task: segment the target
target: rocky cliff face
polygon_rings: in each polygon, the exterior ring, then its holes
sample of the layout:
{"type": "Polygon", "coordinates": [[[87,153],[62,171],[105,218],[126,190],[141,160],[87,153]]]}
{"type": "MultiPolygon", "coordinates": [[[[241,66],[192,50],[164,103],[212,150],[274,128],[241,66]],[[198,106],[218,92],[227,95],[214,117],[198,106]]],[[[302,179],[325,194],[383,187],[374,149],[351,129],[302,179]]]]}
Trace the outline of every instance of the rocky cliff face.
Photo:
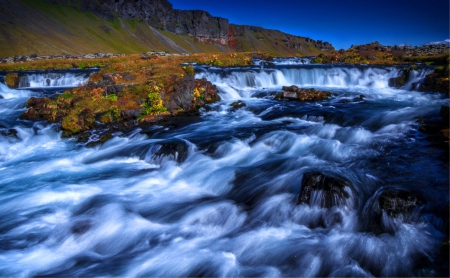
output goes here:
{"type": "Polygon", "coordinates": [[[181,35],[186,35],[197,38],[201,41],[208,43],[217,43],[226,45],[228,33],[229,23],[227,19],[212,16],[208,12],[199,10],[179,10],[173,9],[172,4],[166,0],[102,0],[98,1],[84,0],[45,0],[54,4],[65,4],[84,11],[90,11],[107,19],[113,19],[117,17],[128,19],[139,19],[158,29],[165,30],[181,35]]]}
{"type": "MultiPolygon", "coordinates": [[[[69,5],[75,8],[85,11],[90,11],[107,19],[121,18],[130,19],[139,19],[158,29],[165,30],[181,35],[187,35],[194,38],[198,41],[209,44],[219,44],[234,47],[239,45],[239,39],[245,39],[246,33],[254,33],[268,30],[260,27],[229,24],[229,19],[214,17],[205,11],[199,10],[178,10],[174,9],[171,3],[166,0],[99,0],[95,1],[89,0],[44,0],[51,3],[69,5]]],[[[335,50],[328,42],[317,41],[307,38],[293,36],[277,31],[272,31],[282,33],[283,37],[279,43],[291,50],[302,50],[312,46],[322,51],[335,50]]]]}

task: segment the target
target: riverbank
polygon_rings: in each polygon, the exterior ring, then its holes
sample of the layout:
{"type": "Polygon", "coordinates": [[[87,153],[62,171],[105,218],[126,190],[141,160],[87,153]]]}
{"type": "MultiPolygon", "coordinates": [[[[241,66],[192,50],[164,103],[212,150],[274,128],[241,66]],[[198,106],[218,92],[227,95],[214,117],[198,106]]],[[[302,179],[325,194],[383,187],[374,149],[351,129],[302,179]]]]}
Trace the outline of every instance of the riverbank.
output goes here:
{"type": "MultiPolygon", "coordinates": [[[[193,64],[223,67],[253,65],[253,59],[262,60],[261,67],[270,66],[273,58],[266,53],[230,53],[179,55],[162,52],[148,52],[143,54],[111,56],[102,53],[85,57],[64,57],[48,59],[39,59],[0,64],[0,70],[11,71],[5,78],[5,83],[13,88],[18,86],[20,70],[44,70],[86,68],[99,67],[98,71],[90,76],[87,84],[50,97],[40,99],[32,98],[27,103],[28,110],[20,117],[26,120],[44,120],[61,123],[64,136],[76,136],[81,140],[89,140],[90,130],[95,128],[105,130],[98,138],[111,138],[110,134],[116,130],[118,125],[123,129],[133,126],[137,123],[150,123],[173,122],[175,116],[194,115],[206,104],[219,100],[219,90],[207,79],[195,79],[193,64]]],[[[434,72],[427,75],[421,87],[412,83],[416,77],[413,73],[419,66],[406,67],[389,80],[389,86],[399,88],[408,84],[412,88],[423,88],[429,91],[448,92],[448,78],[442,77],[448,74],[448,66],[434,66],[434,72]]],[[[327,99],[332,93],[312,90],[293,91],[286,89],[283,94],[278,93],[277,99],[295,99],[307,101],[327,99]]],[[[377,60],[378,63],[391,64],[392,59],[377,60]]],[[[436,57],[436,61],[441,61],[441,57],[436,57]]]]}

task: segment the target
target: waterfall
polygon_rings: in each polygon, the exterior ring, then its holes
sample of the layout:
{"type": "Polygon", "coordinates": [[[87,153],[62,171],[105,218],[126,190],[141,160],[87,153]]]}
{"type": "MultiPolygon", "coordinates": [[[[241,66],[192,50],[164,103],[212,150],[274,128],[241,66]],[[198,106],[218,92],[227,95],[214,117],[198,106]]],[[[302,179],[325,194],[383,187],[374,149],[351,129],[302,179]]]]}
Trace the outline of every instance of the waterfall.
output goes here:
{"type": "Polygon", "coordinates": [[[408,81],[402,88],[406,90],[417,90],[419,89],[421,84],[424,80],[427,75],[433,73],[434,69],[418,69],[416,70],[412,70],[409,72],[408,81]]]}
{"type": "MultiPolygon", "coordinates": [[[[290,66],[280,67],[268,69],[260,68],[253,68],[244,72],[240,69],[231,70],[211,69],[198,68],[198,72],[195,78],[205,78],[217,86],[221,91],[221,97],[224,99],[246,98],[251,96],[253,91],[259,89],[281,89],[281,86],[288,86],[293,85],[310,87],[359,88],[389,88],[389,79],[400,75],[401,69],[393,67],[342,66],[338,67],[307,66],[294,67],[290,66]]],[[[408,84],[403,88],[407,90],[418,89],[419,83],[428,74],[432,72],[429,68],[411,71],[408,84]]]]}
{"type": "Polygon", "coordinates": [[[21,75],[19,78],[19,88],[35,88],[58,87],[74,87],[85,84],[88,80],[93,71],[86,72],[85,70],[81,72],[59,72],[37,73],[32,73],[21,75]]]}

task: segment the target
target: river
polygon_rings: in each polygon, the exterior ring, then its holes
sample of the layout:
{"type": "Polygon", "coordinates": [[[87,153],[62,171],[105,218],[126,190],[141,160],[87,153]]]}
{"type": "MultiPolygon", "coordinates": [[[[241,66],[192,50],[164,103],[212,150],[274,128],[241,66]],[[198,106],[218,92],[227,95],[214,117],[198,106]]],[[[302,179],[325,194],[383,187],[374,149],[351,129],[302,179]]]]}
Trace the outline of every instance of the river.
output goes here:
{"type": "MultiPolygon", "coordinates": [[[[51,94],[86,81],[86,74],[70,72],[51,76],[37,72],[21,82],[23,88],[14,90],[0,84],[0,276],[30,277],[35,276],[261,276],[279,277],[318,276],[440,276],[448,274],[448,262],[439,250],[445,237],[445,211],[449,201],[449,154],[428,140],[426,135],[418,131],[418,118],[439,119],[439,108],[449,102],[441,93],[415,91],[417,85],[412,82],[399,89],[389,88],[388,79],[399,75],[398,67],[312,65],[297,61],[278,60],[274,65],[259,64],[251,68],[234,68],[196,67],[196,78],[207,78],[219,88],[222,100],[202,110],[200,117],[193,117],[189,123],[177,126],[156,126],[117,134],[103,145],[89,148],[73,139],[63,138],[57,124],[19,120],[29,97],[51,94]],[[347,199],[329,207],[321,205],[321,201],[298,202],[304,176],[312,171],[348,180],[347,199]],[[411,213],[393,216],[383,213],[381,232],[369,229],[378,196],[387,190],[408,190],[423,200],[411,213]],[[274,101],[273,96],[284,86],[294,85],[331,91],[333,95],[329,100],[317,102],[274,101]],[[235,100],[242,100],[247,105],[239,110],[229,105],[235,100]]],[[[411,71],[413,82],[418,82],[433,69],[411,71]]]]}

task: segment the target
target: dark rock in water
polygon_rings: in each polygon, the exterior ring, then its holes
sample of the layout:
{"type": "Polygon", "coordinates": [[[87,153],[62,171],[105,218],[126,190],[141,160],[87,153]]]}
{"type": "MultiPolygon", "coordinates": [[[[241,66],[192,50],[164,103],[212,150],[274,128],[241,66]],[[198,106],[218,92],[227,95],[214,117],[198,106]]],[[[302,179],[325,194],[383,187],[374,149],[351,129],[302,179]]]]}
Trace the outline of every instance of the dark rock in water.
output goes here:
{"type": "Polygon", "coordinates": [[[296,92],[300,89],[297,86],[293,85],[289,86],[283,86],[282,89],[283,91],[292,92],[296,92]]]}
{"type": "Polygon", "coordinates": [[[163,141],[154,144],[153,149],[152,159],[158,161],[162,160],[165,156],[166,157],[172,158],[179,163],[181,163],[185,161],[188,155],[188,146],[186,142],[178,139],[163,141]]]}
{"type": "Polygon", "coordinates": [[[9,129],[8,131],[4,132],[2,132],[0,133],[2,136],[15,138],[18,139],[18,135],[17,137],[18,131],[15,129],[9,129]]]}
{"type": "Polygon", "coordinates": [[[40,119],[40,116],[38,112],[33,108],[29,108],[29,109],[25,111],[25,113],[20,116],[20,119],[25,120],[36,120],[40,119]]]}
{"type": "Polygon", "coordinates": [[[343,178],[328,176],[318,172],[308,172],[303,175],[301,187],[301,192],[297,202],[297,204],[303,203],[326,208],[330,208],[334,206],[342,207],[346,205],[347,201],[350,197],[350,189],[351,183],[343,178]]]}
{"type": "Polygon", "coordinates": [[[246,104],[240,100],[237,101],[232,103],[229,105],[236,109],[238,109],[242,108],[246,106],[246,104]]]}
{"type": "Polygon", "coordinates": [[[392,78],[389,79],[388,84],[389,87],[398,88],[403,87],[406,83],[408,79],[408,74],[406,71],[402,71],[400,75],[396,77],[392,78]]]}
{"type": "Polygon", "coordinates": [[[426,202],[417,194],[406,190],[391,188],[383,188],[374,194],[374,195],[368,202],[364,210],[363,217],[367,230],[376,234],[377,235],[384,233],[390,233],[394,234],[397,226],[399,222],[394,220],[398,218],[402,222],[411,223],[419,220],[420,214],[420,210],[426,202]]]}
{"type": "Polygon", "coordinates": [[[282,88],[284,92],[277,94],[275,97],[276,100],[286,100],[309,101],[319,101],[328,99],[331,95],[331,92],[325,91],[320,91],[313,88],[310,89],[300,88],[294,85],[290,86],[283,86],[282,88]]]}

